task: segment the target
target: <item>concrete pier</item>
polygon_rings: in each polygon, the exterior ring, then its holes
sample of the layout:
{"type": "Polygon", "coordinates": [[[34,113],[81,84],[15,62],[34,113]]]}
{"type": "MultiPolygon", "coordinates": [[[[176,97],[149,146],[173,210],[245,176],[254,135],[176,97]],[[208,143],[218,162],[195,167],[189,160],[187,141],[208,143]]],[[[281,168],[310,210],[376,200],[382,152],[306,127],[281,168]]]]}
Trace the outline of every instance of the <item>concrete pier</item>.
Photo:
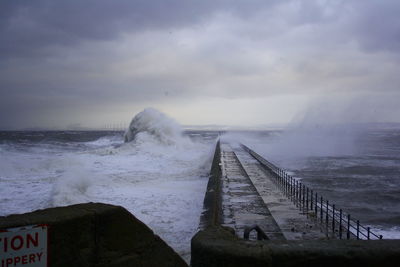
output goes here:
{"type": "Polygon", "coordinates": [[[222,142],[220,145],[220,156],[221,180],[220,184],[222,217],[220,223],[223,226],[227,226],[233,228],[237,236],[243,238],[245,228],[254,225],[259,226],[265,233],[270,240],[326,239],[326,235],[318,225],[309,217],[307,212],[303,212],[284,195],[275,184],[271,173],[245,150],[239,146],[232,147],[229,143],[222,142]]]}
{"type": "Polygon", "coordinates": [[[345,225],[332,225],[332,217],[336,216],[334,207],[329,206],[321,201],[308,203],[309,198],[308,191],[301,190],[301,194],[294,190],[302,188],[294,184],[294,179],[272,164],[245,146],[231,146],[226,143],[217,142],[208,185],[204,202],[204,211],[201,217],[200,230],[192,239],[191,267],[214,266],[285,266],[289,267],[302,266],[314,267],[325,266],[359,267],[370,266],[376,267],[385,266],[397,266],[400,261],[400,240],[382,240],[376,234],[374,240],[357,240],[347,226],[347,239],[341,239],[341,235],[331,235],[328,239],[328,228],[320,229],[316,219],[317,209],[320,223],[331,225],[334,233],[337,229],[346,230],[345,225]],[[270,240],[246,240],[242,238],[244,226],[258,224],[270,240]],[[296,204],[292,204],[286,197],[290,196],[296,204]],[[322,220],[322,213],[327,220],[322,220]]]}
{"type": "Polygon", "coordinates": [[[223,216],[222,225],[232,227],[238,236],[243,238],[244,230],[246,226],[257,225],[264,231],[269,239],[274,240],[282,240],[284,237],[280,229],[246,172],[243,168],[230,145],[222,142],[221,147],[222,191],[222,208],[223,216]]]}
{"type": "Polygon", "coordinates": [[[240,162],[260,196],[278,225],[286,240],[311,239],[326,239],[326,235],[315,221],[308,216],[308,212],[301,210],[286,197],[273,181],[272,174],[266,170],[263,166],[246,151],[241,147],[235,147],[234,151],[240,162]]]}

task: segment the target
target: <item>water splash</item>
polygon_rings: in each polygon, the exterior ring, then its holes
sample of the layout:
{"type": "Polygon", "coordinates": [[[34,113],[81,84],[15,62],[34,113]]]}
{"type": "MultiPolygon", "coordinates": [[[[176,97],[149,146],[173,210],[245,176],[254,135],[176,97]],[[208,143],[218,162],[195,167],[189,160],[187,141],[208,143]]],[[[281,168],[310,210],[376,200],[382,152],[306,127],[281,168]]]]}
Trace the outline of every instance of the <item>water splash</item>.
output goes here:
{"type": "Polygon", "coordinates": [[[150,141],[147,139],[153,139],[163,144],[171,145],[176,143],[182,140],[182,129],[180,125],[174,120],[163,113],[155,109],[151,108],[146,108],[141,112],[136,115],[132,120],[129,127],[124,136],[125,142],[133,142],[131,141],[139,142],[143,141],[145,142],[150,141]]]}

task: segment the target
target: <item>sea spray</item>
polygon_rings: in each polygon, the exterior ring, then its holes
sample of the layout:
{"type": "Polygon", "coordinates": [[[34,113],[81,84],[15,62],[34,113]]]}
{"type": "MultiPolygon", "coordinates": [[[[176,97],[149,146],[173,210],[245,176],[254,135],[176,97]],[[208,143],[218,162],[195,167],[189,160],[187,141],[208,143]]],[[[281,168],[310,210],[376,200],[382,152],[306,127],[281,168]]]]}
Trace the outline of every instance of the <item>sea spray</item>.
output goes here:
{"type": "Polygon", "coordinates": [[[250,146],[254,143],[260,150],[264,151],[268,158],[274,162],[283,164],[285,166],[287,159],[291,164],[296,158],[319,157],[324,156],[328,157],[337,156],[350,156],[358,153],[358,144],[360,136],[364,130],[364,125],[357,122],[364,120],[363,114],[353,107],[355,107],[353,99],[344,99],[339,96],[329,96],[315,99],[304,111],[296,116],[293,121],[278,131],[271,132],[268,139],[263,144],[259,144],[258,138],[250,138],[248,133],[243,139],[250,146]]]}
{"type": "Polygon", "coordinates": [[[56,181],[53,185],[52,200],[52,206],[62,206],[80,203],[84,203],[90,201],[86,194],[87,190],[91,183],[90,178],[89,178],[92,174],[86,169],[87,167],[83,164],[75,159],[65,158],[64,163],[68,162],[68,168],[64,171],[58,176],[56,181]]]}
{"type": "Polygon", "coordinates": [[[319,125],[314,127],[295,127],[287,129],[281,133],[272,138],[266,148],[266,152],[269,153],[270,157],[285,158],[311,157],[316,156],[332,156],[353,155],[356,151],[356,143],[359,133],[357,129],[348,125],[319,125]]]}

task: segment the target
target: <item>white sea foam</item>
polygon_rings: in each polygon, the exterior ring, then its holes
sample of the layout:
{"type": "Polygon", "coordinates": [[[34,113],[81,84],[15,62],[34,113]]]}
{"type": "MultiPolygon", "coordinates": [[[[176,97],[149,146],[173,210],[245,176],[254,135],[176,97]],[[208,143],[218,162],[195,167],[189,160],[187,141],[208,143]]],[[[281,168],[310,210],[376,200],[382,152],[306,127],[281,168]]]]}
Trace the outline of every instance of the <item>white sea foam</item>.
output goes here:
{"type": "Polygon", "coordinates": [[[32,153],[29,151],[15,151],[12,146],[8,146],[0,152],[0,216],[15,213],[21,213],[49,206],[50,193],[54,180],[57,175],[55,171],[50,168],[51,162],[55,157],[52,155],[45,155],[42,153],[32,153]]]}
{"type": "Polygon", "coordinates": [[[120,144],[121,143],[121,139],[120,136],[105,136],[93,141],[85,142],[85,145],[89,146],[87,147],[95,148],[108,147],[114,145],[120,144]]]}
{"type": "Polygon", "coordinates": [[[400,226],[398,226],[392,227],[388,229],[384,229],[377,227],[372,226],[371,229],[373,232],[379,235],[382,235],[384,239],[400,239],[400,226]]]}

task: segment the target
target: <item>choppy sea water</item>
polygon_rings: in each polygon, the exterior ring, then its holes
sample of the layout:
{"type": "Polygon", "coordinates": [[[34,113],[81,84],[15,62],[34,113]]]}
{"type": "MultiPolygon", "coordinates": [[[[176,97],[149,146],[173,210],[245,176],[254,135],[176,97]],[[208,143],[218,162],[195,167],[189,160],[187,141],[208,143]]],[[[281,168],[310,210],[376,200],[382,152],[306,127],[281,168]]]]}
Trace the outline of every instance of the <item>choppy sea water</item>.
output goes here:
{"type": "Polygon", "coordinates": [[[88,202],[101,202],[123,206],[146,224],[187,260],[190,256],[190,239],[196,233],[202,208],[217,133],[211,132],[189,132],[177,142],[166,144],[161,142],[149,134],[143,134],[133,143],[123,143],[123,132],[92,131],[94,132],[53,131],[51,132],[0,132],[0,216],[31,211],[44,208],[88,202]]]}

